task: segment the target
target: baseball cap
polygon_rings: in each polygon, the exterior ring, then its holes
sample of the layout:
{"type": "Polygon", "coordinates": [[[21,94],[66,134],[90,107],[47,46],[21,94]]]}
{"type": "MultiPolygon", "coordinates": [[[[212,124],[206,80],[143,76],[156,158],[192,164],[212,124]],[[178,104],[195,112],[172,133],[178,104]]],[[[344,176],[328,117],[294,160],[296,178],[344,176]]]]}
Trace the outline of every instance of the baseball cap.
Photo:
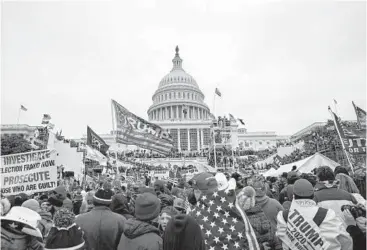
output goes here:
{"type": "Polygon", "coordinates": [[[218,184],[216,178],[212,174],[205,172],[195,175],[192,179],[194,189],[197,189],[201,191],[216,191],[218,188],[218,184]]]}
{"type": "Polygon", "coordinates": [[[251,184],[252,188],[253,187],[256,192],[256,197],[261,197],[265,196],[266,192],[265,182],[263,180],[259,179],[255,179],[251,184]]]}

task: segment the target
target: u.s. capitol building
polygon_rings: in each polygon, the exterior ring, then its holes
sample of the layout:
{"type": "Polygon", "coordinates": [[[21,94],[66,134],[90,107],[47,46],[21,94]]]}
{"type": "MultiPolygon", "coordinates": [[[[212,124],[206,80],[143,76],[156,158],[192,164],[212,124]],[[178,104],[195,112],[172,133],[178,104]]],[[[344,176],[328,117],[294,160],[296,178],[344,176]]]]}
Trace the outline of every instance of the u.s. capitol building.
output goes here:
{"type": "MultiPolygon", "coordinates": [[[[210,127],[213,121],[213,115],[205,101],[205,96],[193,76],[192,76],[183,69],[182,60],[179,53],[179,48],[176,47],[174,57],[172,61],[173,65],[171,71],[160,80],[158,87],[152,97],[153,104],[148,108],[147,112],[149,121],[158,125],[167,130],[171,135],[173,139],[175,148],[180,152],[200,151],[209,147],[211,134],[210,127]]],[[[277,136],[275,132],[270,131],[254,132],[247,132],[246,128],[236,120],[232,119],[230,127],[231,134],[231,138],[230,142],[233,148],[260,150],[268,148],[275,147],[277,140],[284,139],[277,136]]],[[[102,134],[100,135],[113,149],[122,150],[128,148],[122,145],[116,145],[115,138],[112,134],[102,134]]],[[[87,140],[84,135],[82,140],[87,140]]]]}

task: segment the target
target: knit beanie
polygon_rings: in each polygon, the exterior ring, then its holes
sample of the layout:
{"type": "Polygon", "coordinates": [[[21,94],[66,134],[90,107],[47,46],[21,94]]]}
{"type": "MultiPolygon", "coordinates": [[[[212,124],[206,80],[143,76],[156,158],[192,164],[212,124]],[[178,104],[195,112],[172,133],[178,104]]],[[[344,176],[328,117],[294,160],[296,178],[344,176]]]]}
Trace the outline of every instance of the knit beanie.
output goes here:
{"type": "Polygon", "coordinates": [[[241,208],[245,211],[255,206],[255,201],[256,191],[250,186],[246,186],[246,187],[242,189],[239,193],[236,198],[241,208]]]}
{"type": "Polygon", "coordinates": [[[171,219],[167,226],[163,236],[163,250],[169,250],[173,249],[178,250],[185,250],[189,249],[202,250],[206,250],[205,244],[205,240],[201,229],[198,223],[191,216],[185,215],[177,215],[171,219]]]}
{"type": "Polygon", "coordinates": [[[84,246],[83,233],[80,227],[75,224],[75,215],[67,209],[62,208],[55,212],[54,219],[54,225],[51,229],[46,239],[45,250],[53,249],[76,250],[80,249],[84,246]]]}
{"type": "Polygon", "coordinates": [[[94,194],[93,201],[94,203],[102,205],[109,206],[111,204],[112,200],[113,193],[111,189],[100,189],[94,194]]]}
{"type": "Polygon", "coordinates": [[[266,190],[265,181],[264,181],[260,179],[254,179],[252,183],[251,184],[251,185],[254,189],[256,192],[256,197],[264,197],[266,194],[266,190]]]}
{"type": "Polygon", "coordinates": [[[112,197],[112,201],[110,207],[113,212],[124,215],[132,213],[131,212],[128,204],[128,200],[123,193],[118,193],[112,197]]]}
{"type": "Polygon", "coordinates": [[[138,195],[135,201],[135,215],[136,219],[143,221],[150,221],[158,217],[158,216],[160,212],[160,201],[157,197],[157,196],[150,193],[145,193],[138,195]]]}
{"type": "Polygon", "coordinates": [[[161,180],[156,180],[154,183],[154,190],[162,190],[164,189],[164,185],[165,183],[161,180]]]}
{"type": "Polygon", "coordinates": [[[300,179],[295,182],[293,188],[293,194],[302,197],[309,197],[313,195],[314,193],[313,187],[311,183],[308,180],[304,179],[300,179]]]}
{"type": "Polygon", "coordinates": [[[39,212],[40,210],[40,206],[38,201],[34,199],[30,199],[28,200],[24,202],[23,201],[22,207],[25,207],[30,209],[36,212],[39,212]]]}

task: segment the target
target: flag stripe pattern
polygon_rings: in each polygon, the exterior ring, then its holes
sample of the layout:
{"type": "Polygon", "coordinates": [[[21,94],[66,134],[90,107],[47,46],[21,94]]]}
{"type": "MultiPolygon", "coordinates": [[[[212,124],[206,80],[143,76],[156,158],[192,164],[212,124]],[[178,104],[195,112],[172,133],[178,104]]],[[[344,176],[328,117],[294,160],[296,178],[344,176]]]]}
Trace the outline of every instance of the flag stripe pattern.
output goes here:
{"type": "Polygon", "coordinates": [[[203,195],[194,207],[191,208],[190,215],[194,217],[197,220],[204,235],[206,244],[208,250],[216,250],[249,249],[258,250],[260,249],[257,241],[255,233],[246,215],[234,204],[235,196],[230,196],[224,191],[219,191],[212,194],[203,195]]]}
{"type": "Polygon", "coordinates": [[[356,105],[354,104],[356,103],[352,102],[356,113],[358,123],[361,129],[366,129],[366,111],[362,109],[356,105]]]}
{"type": "Polygon", "coordinates": [[[155,151],[164,154],[168,154],[173,148],[173,140],[169,133],[168,133],[158,125],[150,123],[130,112],[125,108],[116,102],[117,101],[112,100],[112,104],[114,108],[115,112],[116,126],[116,140],[120,143],[137,145],[137,146],[155,151]]]}

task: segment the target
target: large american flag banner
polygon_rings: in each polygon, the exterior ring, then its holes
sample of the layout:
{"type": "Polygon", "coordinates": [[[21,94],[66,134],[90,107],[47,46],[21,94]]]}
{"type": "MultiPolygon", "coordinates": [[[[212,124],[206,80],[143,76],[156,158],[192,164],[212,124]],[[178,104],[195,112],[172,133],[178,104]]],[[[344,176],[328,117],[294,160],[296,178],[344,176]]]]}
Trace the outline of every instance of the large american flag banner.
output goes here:
{"type": "Polygon", "coordinates": [[[205,237],[205,242],[208,250],[221,250],[244,249],[259,250],[260,248],[257,241],[255,233],[246,215],[238,208],[234,202],[235,198],[233,193],[231,196],[228,192],[223,191],[219,191],[212,194],[203,195],[197,203],[191,210],[190,215],[194,217],[198,222],[205,237]]]}
{"type": "Polygon", "coordinates": [[[159,126],[155,124],[149,122],[141,118],[130,112],[116,101],[112,100],[112,106],[114,111],[116,124],[116,141],[123,144],[134,145],[161,153],[166,155],[170,153],[173,148],[173,140],[169,133],[159,126]]]}

